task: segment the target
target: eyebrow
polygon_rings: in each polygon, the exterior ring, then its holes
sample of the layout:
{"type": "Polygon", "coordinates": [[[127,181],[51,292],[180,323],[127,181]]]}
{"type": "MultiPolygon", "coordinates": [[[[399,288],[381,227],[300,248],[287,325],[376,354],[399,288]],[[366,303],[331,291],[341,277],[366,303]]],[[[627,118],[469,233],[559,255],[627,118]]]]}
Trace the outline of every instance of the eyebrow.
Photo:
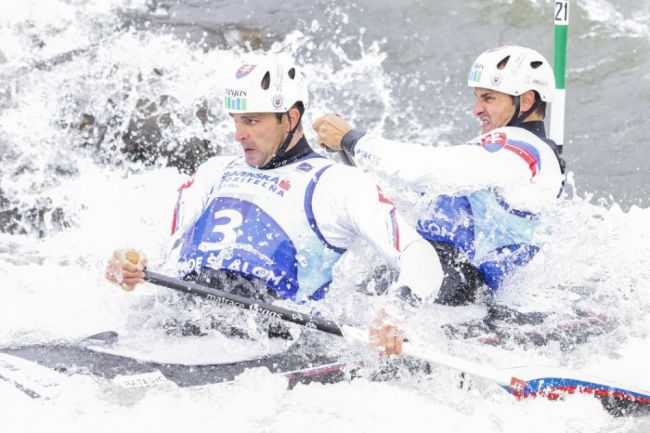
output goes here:
{"type": "Polygon", "coordinates": [[[475,93],[475,96],[480,98],[484,98],[484,97],[493,95],[494,93],[494,91],[489,90],[481,93],[475,93]]]}
{"type": "MultiPolygon", "coordinates": [[[[258,120],[262,118],[260,117],[262,116],[251,113],[245,113],[241,115],[240,119],[247,120],[258,120]]],[[[228,114],[233,118],[234,118],[234,115],[231,113],[228,114]]]]}

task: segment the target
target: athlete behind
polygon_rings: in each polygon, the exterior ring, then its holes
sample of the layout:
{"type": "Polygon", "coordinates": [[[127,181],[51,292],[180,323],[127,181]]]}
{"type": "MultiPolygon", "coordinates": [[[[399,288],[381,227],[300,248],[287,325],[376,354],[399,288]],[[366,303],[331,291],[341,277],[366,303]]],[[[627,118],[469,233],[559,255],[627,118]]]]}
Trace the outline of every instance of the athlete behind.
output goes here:
{"type": "Polygon", "coordinates": [[[509,46],[487,51],[477,58],[470,70],[468,85],[474,89],[475,102],[472,111],[480,119],[481,135],[463,145],[440,147],[395,142],[354,129],[344,120],[332,113],[319,119],[313,124],[321,144],[335,150],[343,149],[348,158],[383,179],[396,181],[422,194],[425,210],[418,215],[417,231],[435,247],[441,260],[445,277],[436,302],[457,305],[475,301],[478,289],[487,286],[494,293],[502,284],[506,275],[529,262],[540,248],[533,236],[538,225],[538,212],[555,203],[563,188],[564,163],[554,142],[546,137],[544,122],[546,104],[551,102],[555,87],[553,72],[545,58],[534,50],[516,46],[509,46]],[[443,196],[431,193],[443,190],[443,196]]]}
{"type": "MultiPolygon", "coordinates": [[[[193,178],[179,188],[179,195],[173,218],[173,244],[171,257],[177,261],[180,277],[208,284],[218,284],[240,295],[264,298],[289,299],[299,303],[323,298],[332,279],[332,268],[352,243],[361,238],[373,246],[400,275],[388,298],[390,303],[415,302],[435,299],[442,279],[442,270],[435,250],[406,223],[370,177],[359,170],[335,163],[312,151],[304,136],[301,121],[307,101],[307,91],[298,67],[270,61],[239,66],[225,89],[224,107],[234,121],[236,141],[241,145],[242,155],[225,162],[223,157],[211,158],[199,167],[193,178]]],[[[145,256],[135,265],[127,261],[123,250],[116,250],[107,265],[106,274],[108,280],[130,290],[144,281],[145,256]]],[[[401,332],[389,321],[379,321],[372,334],[388,354],[401,351],[401,332]]]]}

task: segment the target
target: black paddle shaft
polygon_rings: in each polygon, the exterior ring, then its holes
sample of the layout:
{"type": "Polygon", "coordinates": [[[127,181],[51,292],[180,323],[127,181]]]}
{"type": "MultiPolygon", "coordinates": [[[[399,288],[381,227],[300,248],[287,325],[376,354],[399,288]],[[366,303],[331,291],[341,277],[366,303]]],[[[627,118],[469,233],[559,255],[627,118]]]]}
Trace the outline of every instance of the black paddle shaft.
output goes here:
{"type": "Polygon", "coordinates": [[[182,280],[146,270],[145,273],[145,280],[154,284],[162,286],[193,295],[198,296],[221,304],[235,307],[265,316],[276,318],[308,327],[339,336],[343,335],[340,327],[332,321],[316,317],[252,299],[232,294],[221,290],[182,280]]]}

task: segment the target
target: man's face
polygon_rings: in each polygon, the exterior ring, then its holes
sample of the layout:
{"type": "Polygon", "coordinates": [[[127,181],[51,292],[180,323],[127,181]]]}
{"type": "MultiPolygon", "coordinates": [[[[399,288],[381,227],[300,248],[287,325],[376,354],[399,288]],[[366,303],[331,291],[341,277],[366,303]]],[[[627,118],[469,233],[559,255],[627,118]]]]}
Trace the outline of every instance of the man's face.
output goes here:
{"type": "Polygon", "coordinates": [[[484,134],[493,130],[493,129],[505,126],[513,116],[515,108],[513,99],[510,95],[492,90],[483,88],[474,88],[474,94],[476,99],[473,108],[473,114],[479,118],[481,127],[481,133],[484,134]]]}
{"type": "Polygon", "coordinates": [[[235,140],[240,143],[244,152],[245,162],[252,167],[260,167],[268,163],[284,141],[285,135],[285,121],[279,121],[274,113],[236,113],[231,115],[235,124],[235,140]]]}

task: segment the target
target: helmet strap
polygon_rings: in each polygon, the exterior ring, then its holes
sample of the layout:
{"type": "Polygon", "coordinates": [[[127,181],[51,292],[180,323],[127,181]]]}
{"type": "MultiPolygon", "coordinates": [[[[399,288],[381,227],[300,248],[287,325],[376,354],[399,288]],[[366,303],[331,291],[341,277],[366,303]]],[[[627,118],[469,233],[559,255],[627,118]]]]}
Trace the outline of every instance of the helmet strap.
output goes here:
{"type": "Polygon", "coordinates": [[[300,107],[296,107],[299,112],[299,117],[297,122],[295,126],[291,128],[291,119],[290,115],[288,111],[284,113],[287,117],[289,122],[290,130],[285,140],[276,153],[276,156],[281,157],[286,151],[293,138],[295,132],[300,124],[303,115],[303,111],[300,107]]]}
{"type": "Polygon", "coordinates": [[[289,146],[299,125],[300,125],[304,110],[300,106],[296,108],[299,110],[299,117],[297,122],[295,126],[291,127],[291,118],[288,111],[283,114],[287,116],[289,122],[290,130],[282,145],[278,149],[275,154],[267,164],[259,169],[266,169],[275,166],[276,162],[282,159],[283,155],[286,153],[289,146]]]}
{"type": "Polygon", "coordinates": [[[520,107],[521,103],[519,95],[513,97],[514,99],[515,109],[513,114],[506,126],[519,126],[521,122],[519,121],[520,107]]]}
{"type": "Polygon", "coordinates": [[[513,126],[517,127],[521,125],[542,103],[541,98],[537,97],[534,102],[530,109],[520,115],[520,107],[521,103],[519,94],[518,96],[514,96],[515,104],[515,109],[514,113],[512,117],[506,126],[513,126]]]}

